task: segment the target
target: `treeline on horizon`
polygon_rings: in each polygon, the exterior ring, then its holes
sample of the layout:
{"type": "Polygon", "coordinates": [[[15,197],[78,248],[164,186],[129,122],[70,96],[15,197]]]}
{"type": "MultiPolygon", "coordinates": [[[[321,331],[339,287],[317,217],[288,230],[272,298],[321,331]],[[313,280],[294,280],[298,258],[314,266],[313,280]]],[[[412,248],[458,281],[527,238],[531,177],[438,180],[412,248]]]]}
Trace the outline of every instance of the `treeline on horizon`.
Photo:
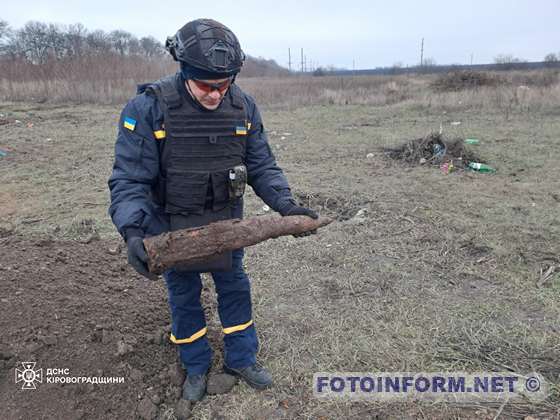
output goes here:
{"type": "MultiPolygon", "coordinates": [[[[176,71],[177,65],[165,49],[163,43],[151,36],[139,37],[123,30],[116,30],[109,32],[101,30],[90,30],[80,23],[68,25],[31,21],[18,29],[11,28],[7,22],[0,18],[0,78],[14,82],[44,81],[51,79],[63,79],[97,81],[103,80],[132,79],[139,81],[152,80],[176,71]]],[[[245,77],[262,76],[278,76],[288,72],[274,61],[260,58],[248,57],[240,75],[245,77]]]]}

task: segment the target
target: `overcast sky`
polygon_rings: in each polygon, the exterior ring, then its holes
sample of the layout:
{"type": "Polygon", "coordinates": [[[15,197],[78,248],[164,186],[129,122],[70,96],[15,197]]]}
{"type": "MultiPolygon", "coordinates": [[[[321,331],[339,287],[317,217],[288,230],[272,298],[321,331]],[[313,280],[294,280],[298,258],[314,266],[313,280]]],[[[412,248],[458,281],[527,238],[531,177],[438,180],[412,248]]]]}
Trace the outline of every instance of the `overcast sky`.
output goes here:
{"type": "Polygon", "coordinates": [[[281,65],[288,66],[288,48],[291,48],[293,67],[300,66],[300,49],[303,48],[308,61],[315,65],[331,65],[358,69],[392,65],[398,61],[407,66],[419,63],[421,38],[425,38],[424,57],[431,57],[439,64],[470,63],[472,54],[474,63],[489,63],[499,54],[509,54],[531,61],[540,61],[549,52],[560,53],[560,0],[474,0],[457,2],[452,0],[317,1],[313,2],[304,0],[188,1],[97,0],[80,1],[58,0],[39,1],[23,0],[4,0],[0,12],[0,19],[8,21],[12,28],[19,28],[31,20],[64,24],[81,23],[91,30],[100,29],[106,30],[123,29],[139,37],[151,35],[162,41],[190,20],[203,17],[212,18],[222,22],[236,33],[245,52],[251,55],[274,59],[281,65]]]}

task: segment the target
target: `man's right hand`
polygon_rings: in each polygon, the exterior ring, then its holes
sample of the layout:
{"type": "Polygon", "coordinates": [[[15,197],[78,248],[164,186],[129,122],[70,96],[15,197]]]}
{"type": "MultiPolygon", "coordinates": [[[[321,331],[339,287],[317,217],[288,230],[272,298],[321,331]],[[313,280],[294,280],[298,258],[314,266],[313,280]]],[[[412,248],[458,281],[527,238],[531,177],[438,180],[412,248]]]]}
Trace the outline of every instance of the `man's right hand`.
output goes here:
{"type": "Polygon", "coordinates": [[[154,274],[149,272],[147,265],[148,258],[144,246],[142,238],[138,237],[132,237],[127,240],[128,254],[128,261],[131,266],[140,274],[145,277],[151,280],[157,280],[158,276],[154,274]]]}

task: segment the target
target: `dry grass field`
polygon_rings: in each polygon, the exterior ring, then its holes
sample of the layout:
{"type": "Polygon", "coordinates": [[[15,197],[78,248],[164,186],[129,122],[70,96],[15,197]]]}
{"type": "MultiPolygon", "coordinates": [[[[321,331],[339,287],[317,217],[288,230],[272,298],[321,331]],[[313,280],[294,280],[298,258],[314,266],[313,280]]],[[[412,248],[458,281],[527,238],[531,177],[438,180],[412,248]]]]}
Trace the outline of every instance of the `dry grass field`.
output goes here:
{"type": "MultiPolygon", "coordinates": [[[[308,238],[283,237],[246,249],[246,268],[252,280],[255,318],[261,344],[260,361],[272,370],[276,382],[273,389],[258,393],[239,383],[229,395],[207,397],[193,408],[194,419],[492,418],[560,418],[560,168],[558,164],[560,125],[560,82],[557,74],[511,73],[502,85],[439,93],[430,88],[435,76],[255,79],[243,79],[238,82],[260,102],[270,145],[300,201],[337,221],[308,238]],[[550,384],[550,396],[543,402],[520,401],[501,404],[400,403],[321,401],[312,396],[312,375],[321,371],[383,372],[488,371],[540,372],[550,384]],[[410,165],[388,159],[382,149],[441,130],[447,138],[478,138],[481,144],[468,146],[498,171],[494,174],[459,171],[445,175],[434,165],[410,165]]],[[[172,419],[180,383],[175,372],[176,352],[166,339],[169,320],[164,282],[147,283],[126,265],[126,253],[107,215],[109,197],[107,188],[120,105],[6,102],[0,104],[0,149],[8,153],[0,159],[0,354],[2,417],[9,419],[46,418],[132,418],[154,414],[159,419],[172,419]],[[39,384],[37,390],[22,391],[13,381],[17,362],[35,360],[38,366],[68,368],[75,375],[124,376],[125,384],[87,386],[39,384]]],[[[221,335],[212,283],[207,277],[204,292],[211,341],[216,351],[214,371],[220,370],[221,335]]],[[[263,214],[262,203],[250,190],[246,202],[246,216],[263,214]]]]}

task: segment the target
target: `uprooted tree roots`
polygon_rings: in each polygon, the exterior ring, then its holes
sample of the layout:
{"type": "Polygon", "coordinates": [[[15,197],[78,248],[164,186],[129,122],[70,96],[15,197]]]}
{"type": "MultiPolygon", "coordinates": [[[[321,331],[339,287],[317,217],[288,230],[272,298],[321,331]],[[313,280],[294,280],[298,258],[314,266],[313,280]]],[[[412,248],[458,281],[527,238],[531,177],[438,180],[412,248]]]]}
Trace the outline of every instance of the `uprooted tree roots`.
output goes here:
{"type": "Polygon", "coordinates": [[[423,138],[407,141],[399,147],[383,149],[385,155],[392,159],[399,160],[411,165],[428,164],[439,165],[443,163],[452,161],[456,167],[463,168],[467,167],[469,162],[484,162],[476,154],[466,148],[463,139],[444,139],[442,135],[438,133],[433,133],[423,138]]]}

